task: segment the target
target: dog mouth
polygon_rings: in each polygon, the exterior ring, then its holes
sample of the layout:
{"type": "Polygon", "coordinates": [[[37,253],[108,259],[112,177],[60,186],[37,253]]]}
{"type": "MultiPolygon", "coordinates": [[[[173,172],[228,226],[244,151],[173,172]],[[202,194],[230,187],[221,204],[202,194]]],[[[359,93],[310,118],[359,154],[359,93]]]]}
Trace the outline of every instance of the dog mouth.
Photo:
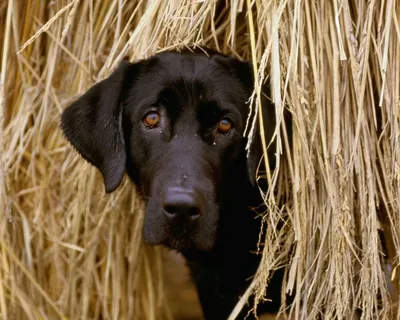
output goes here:
{"type": "Polygon", "coordinates": [[[152,216],[156,216],[158,215],[147,212],[144,223],[143,234],[145,242],[151,245],[163,245],[171,249],[174,249],[180,251],[191,249],[196,249],[200,251],[209,251],[213,249],[215,242],[215,238],[217,227],[215,226],[208,227],[200,224],[193,225],[187,222],[183,223],[178,226],[174,225],[172,226],[161,219],[153,219],[152,216]]]}
{"type": "Polygon", "coordinates": [[[195,249],[203,251],[210,251],[205,248],[203,249],[197,245],[194,241],[189,238],[185,237],[180,237],[172,236],[170,237],[169,237],[162,243],[161,244],[171,249],[178,250],[176,251],[190,250],[195,249]]]}

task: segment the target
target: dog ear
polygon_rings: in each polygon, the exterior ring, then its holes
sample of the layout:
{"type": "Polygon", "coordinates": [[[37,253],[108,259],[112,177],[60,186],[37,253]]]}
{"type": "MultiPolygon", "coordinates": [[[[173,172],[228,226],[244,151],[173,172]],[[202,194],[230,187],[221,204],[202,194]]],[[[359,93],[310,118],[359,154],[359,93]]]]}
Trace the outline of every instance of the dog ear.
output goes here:
{"type": "MultiPolygon", "coordinates": [[[[260,125],[258,115],[255,121],[255,126],[253,134],[253,138],[249,147],[247,155],[247,172],[249,180],[254,187],[257,186],[257,181],[256,179],[258,168],[260,172],[265,172],[266,170],[264,161],[261,161],[263,156],[263,150],[261,138],[260,125]]],[[[271,144],[271,142],[275,128],[275,112],[273,105],[268,100],[264,95],[262,98],[263,120],[265,139],[269,151],[267,155],[268,159],[269,166],[271,169],[275,167],[275,158],[272,150],[275,150],[275,143],[273,140],[271,144]]],[[[264,189],[266,185],[259,185],[264,189]]]]}
{"type": "Polygon", "coordinates": [[[61,127],[65,136],[74,147],[81,155],[85,159],[99,169],[103,176],[106,193],[114,191],[121,183],[125,171],[126,159],[126,155],[124,139],[121,124],[122,113],[121,98],[123,94],[124,84],[128,73],[134,65],[124,61],[119,66],[109,77],[90,88],[87,92],[64,111],[61,117],[61,127]]]}

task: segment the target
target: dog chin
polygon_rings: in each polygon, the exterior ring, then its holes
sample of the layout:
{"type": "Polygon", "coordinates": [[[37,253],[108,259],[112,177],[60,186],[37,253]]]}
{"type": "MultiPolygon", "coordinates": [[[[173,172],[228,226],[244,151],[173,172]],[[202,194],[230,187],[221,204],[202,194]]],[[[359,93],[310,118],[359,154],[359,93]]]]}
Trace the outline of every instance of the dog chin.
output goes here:
{"type": "Polygon", "coordinates": [[[171,230],[167,230],[163,228],[155,228],[155,225],[150,225],[145,223],[143,231],[143,236],[146,243],[150,245],[163,245],[171,249],[179,251],[193,250],[206,252],[212,250],[215,244],[215,235],[209,234],[209,232],[204,233],[200,232],[195,232],[179,236],[172,233],[171,234],[171,230]]]}
{"type": "Polygon", "coordinates": [[[197,251],[201,251],[205,252],[210,251],[213,249],[215,243],[214,239],[196,239],[196,237],[188,238],[190,239],[185,238],[181,238],[169,237],[169,238],[165,240],[162,244],[169,248],[174,249],[181,252],[184,251],[193,251],[193,250],[197,251]]]}
{"type": "Polygon", "coordinates": [[[149,232],[150,233],[144,232],[144,239],[147,244],[152,245],[159,245],[161,244],[167,247],[178,251],[195,250],[207,252],[212,250],[215,244],[215,241],[213,237],[201,238],[200,240],[197,236],[189,237],[191,236],[182,238],[171,235],[168,236],[164,234],[157,234],[149,232]]]}

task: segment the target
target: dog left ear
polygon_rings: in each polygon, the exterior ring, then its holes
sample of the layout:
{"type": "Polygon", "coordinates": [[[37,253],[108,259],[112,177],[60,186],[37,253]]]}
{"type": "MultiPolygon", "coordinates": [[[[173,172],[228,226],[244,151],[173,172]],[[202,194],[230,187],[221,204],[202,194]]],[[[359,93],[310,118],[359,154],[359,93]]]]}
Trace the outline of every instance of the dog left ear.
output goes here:
{"type": "Polygon", "coordinates": [[[264,161],[261,162],[263,155],[268,157],[268,162],[271,169],[275,167],[275,158],[272,150],[275,150],[275,142],[271,142],[275,128],[275,114],[273,106],[265,97],[262,100],[263,116],[263,120],[265,139],[266,143],[269,148],[269,152],[267,152],[267,155],[264,155],[262,145],[260,127],[259,118],[256,119],[255,127],[253,135],[253,139],[250,145],[247,155],[247,172],[249,180],[253,187],[257,186],[257,179],[256,179],[258,168],[259,168],[261,172],[265,172],[266,170],[264,161]]]}
{"type": "Polygon", "coordinates": [[[61,127],[65,136],[74,147],[81,155],[85,159],[99,169],[103,176],[105,188],[107,193],[114,191],[121,183],[125,171],[126,161],[126,154],[123,133],[121,128],[122,104],[122,98],[124,86],[127,77],[133,74],[137,70],[132,70],[137,65],[124,61],[119,66],[109,77],[90,88],[87,92],[64,111],[61,118],[61,127]]]}

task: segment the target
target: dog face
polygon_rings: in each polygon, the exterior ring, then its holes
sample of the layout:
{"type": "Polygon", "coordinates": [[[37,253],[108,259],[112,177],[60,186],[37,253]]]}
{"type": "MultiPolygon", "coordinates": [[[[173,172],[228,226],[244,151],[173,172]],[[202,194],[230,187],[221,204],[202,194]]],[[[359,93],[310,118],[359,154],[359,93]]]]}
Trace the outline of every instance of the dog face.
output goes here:
{"type": "MultiPolygon", "coordinates": [[[[94,86],[78,100],[65,110],[62,116],[62,128],[66,137],[82,156],[98,168],[103,175],[106,191],[111,192],[119,186],[125,170],[140,189],[147,203],[144,227],[144,239],[151,244],[163,244],[179,250],[193,248],[206,251],[212,248],[215,241],[219,217],[219,205],[226,186],[227,177],[244,154],[245,141],[243,134],[248,112],[247,102],[253,89],[251,65],[219,54],[208,56],[204,54],[183,54],[167,52],[133,64],[124,62],[110,77],[94,86]]],[[[247,162],[250,180],[254,183],[256,167],[261,155],[255,142],[255,148],[247,162]]]]}

